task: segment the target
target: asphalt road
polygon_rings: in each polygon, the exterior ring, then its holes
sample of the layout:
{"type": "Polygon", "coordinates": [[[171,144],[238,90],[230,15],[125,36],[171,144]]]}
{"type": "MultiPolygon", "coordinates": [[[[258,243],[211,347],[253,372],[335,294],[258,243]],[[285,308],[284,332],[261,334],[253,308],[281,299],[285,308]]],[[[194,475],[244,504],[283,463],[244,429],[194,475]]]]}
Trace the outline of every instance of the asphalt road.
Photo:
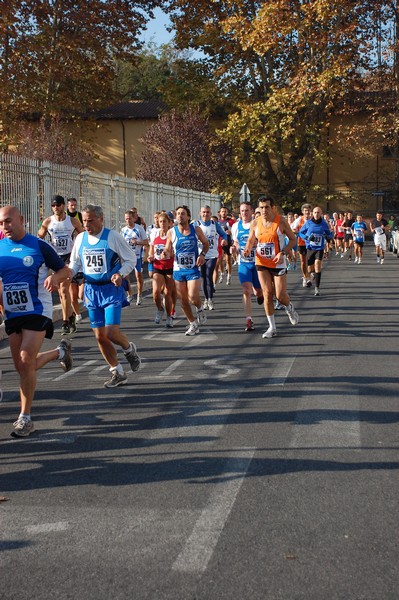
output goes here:
{"type": "Polygon", "coordinates": [[[55,362],[40,372],[33,414],[37,432],[28,439],[14,440],[8,435],[18,412],[17,382],[6,341],[0,343],[4,396],[0,409],[0,495],[8,499],[0,504],[0,599],[171,600],[235,599],[286,600],[398,600],[398,489],[398,386],[397,355],[399,314],[397,257],[388,254],[384,265],[377,265],[369,245],[362,265],[332,256],[323,273],[320,298],[302,288],[299,273],[288,273],[288,288],[300,316],[300,325],[292,328],[284,311],[277,312],[278,337],[264,341],[260,335],[267,328],[262,306],[252,304],[256,331],[246,334],[236,271],[231,286],[217,285],[216,308],[197,337],[184,337],[185,321],[179,318],[173,331],[153,324],[154,308],[148,295],[141,306],[124,309],[124,329],[136,344],[144,362],[140,373],[130,373],[128,386],[111,390],[101,387],[108,373],[85,320],[74,337],[74,369],[66,375],[55,362]]]}

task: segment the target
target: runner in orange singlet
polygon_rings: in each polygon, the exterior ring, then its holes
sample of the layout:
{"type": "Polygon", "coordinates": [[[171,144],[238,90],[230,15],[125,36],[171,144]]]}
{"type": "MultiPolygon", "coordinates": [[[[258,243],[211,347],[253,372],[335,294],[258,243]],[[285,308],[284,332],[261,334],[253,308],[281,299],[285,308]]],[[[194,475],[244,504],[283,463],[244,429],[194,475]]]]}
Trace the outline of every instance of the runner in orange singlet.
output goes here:
{"type": "Polygon", "coordinates": [[[264,305],[269,327],[262,337],[271,338],[276,336],[276,329],[274,311],[274,295],[285,308],[288,317],[292,325],[296,325],[300,319],[292,304],[286,290],[286,274],[287,270],[286,255],[296,243],[296,237],[287,221],[277,213],[273,199],[269,197],[261,197],[258,202],[261,213],[261,217],[252,222],[247,243],[244,252],[247,257],[256,243],[256,268],[265,300],[264,305]],[[285,246],[285,237],[289,239],[285,246]]]}

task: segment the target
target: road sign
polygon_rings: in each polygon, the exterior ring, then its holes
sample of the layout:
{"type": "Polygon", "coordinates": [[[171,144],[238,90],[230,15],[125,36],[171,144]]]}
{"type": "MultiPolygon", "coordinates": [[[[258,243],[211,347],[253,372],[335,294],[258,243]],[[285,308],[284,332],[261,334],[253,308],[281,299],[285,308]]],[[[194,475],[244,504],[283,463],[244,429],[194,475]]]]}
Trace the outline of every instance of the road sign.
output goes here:
{"type": "Polygon", "coordinates": [[[244,183],[240,191],[240,202],[246,202],[250,201],[250,192],[248,187],[246,183],[244,183]]]}

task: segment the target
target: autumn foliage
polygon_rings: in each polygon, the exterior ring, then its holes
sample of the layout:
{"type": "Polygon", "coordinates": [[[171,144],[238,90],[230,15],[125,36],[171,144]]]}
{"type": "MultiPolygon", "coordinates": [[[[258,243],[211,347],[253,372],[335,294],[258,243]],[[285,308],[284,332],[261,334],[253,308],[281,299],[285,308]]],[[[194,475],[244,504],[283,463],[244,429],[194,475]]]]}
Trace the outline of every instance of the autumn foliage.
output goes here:
{"type": "MultiPolygon", "coordinates": [[[[190,46],[202,51],[212,62],[220,84],[234,97],[235,106],[222,133],[224,139],[234,146],[237,167],[252,189],[266,190],[287,204],[298,204],[309,190],[316,164],[326,159],[323,144],[331,117],[342,103],[355,92],[363,89],[365,77],[374,78],[376,71],[383,69],[384,55],[378,52],[378,36],[388,36],[388,24],[396,19],[394,3],[352,0],[275,0],[266,2],[251,0],[197,0],[190,2],[183,0],[168,0],[167,5],[178,32],[176,40],[182,47],[190,46]]],[[[384,48],[387,57],[394,49],[387,39],[384,48]]]]}
{"type": "Polygon", "coordinates": [[[220,143],[215,135],[211,133],[208,120],[200,116],[198,110],[188,109],[183,114],[179,114],[174,110],[160,117],[158,122],[150,128],[142,140],[145,146],[138,175],[143,179],[153,181],[184,188],[210,192],[219,191],[229,174],[229,165],[231,161],[230,151],[226,144],[220,143]]]}
{"type": "Polygon", "coordinates": [[[10,0],[1,3],[0,38],[0,73],[1,77],[0,100],[1,120],[3,128],[2,142],[4,147],[12,137],[15,124],[25,115],[38,115],[44,118],[45,125],[49,126],[54,116],[77,116],[112,102],[113,97],[116,61],[134,56],[138,48],[138,35],[150,16],[156,0],[128,0],[121,2],[117,0],[79,0],[10,0]]]}

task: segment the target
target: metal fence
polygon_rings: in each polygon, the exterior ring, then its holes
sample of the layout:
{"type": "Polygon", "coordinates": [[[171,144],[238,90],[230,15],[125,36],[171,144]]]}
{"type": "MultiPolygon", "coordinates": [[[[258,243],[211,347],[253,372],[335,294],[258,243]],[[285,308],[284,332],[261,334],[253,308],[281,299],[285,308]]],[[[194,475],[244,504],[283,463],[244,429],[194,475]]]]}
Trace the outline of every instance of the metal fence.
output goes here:
{"type": "Polygon", "coordinates": [[[56,193],[66,198],[73,197],[77,199],[80,208],[89,203],[101,206],[104,212],[104,219],[106,226],[118,230],[124,223],[124,212],[135,206],[147,225],[153,222],[153,213],[159,210],[171,210],[184,203],[190,208],[193,218],[198,217],[201,206],[207,203],[216,215],[221,205],[221,196],[150,182],[121,177],[35,160],[8,154],[0,154],[0,205],[17,205],[25,218],[28,231],[35,235],[43,218],[52,214],[51,207],[51,197],[56,193]]]}

